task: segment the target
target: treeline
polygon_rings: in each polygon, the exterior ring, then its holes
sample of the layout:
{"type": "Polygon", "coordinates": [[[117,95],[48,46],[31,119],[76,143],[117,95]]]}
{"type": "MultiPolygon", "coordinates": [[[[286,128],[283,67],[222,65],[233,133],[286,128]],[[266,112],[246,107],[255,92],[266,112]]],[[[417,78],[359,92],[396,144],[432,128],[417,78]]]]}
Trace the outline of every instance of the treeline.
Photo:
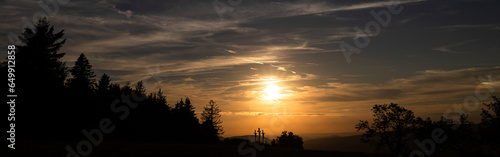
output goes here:
{"type": "MultiPolygon", "coordinates": [[[[168,104],[166,97],[161,89],[155,92],[147,93],[142,81],[133,84],[129,83],[122,85],[112,83],[112,77],[106,74],[98,77],[94,74],[91,64],[84,54],[81,54],[72,67],[68,67],[61,59],[65,54],[58,52],[67,40],[63,38],[64,30],[55,33],[53,26],[45,18],[39,20],[33,29],[26,28],[19,38],[24,45],[16,45],[15,94],[17,94],[16,118],[17,138],[21,140],[48,139],[81,140],[85,138],[81,131],[99,128],[99,121],[104,118],[110,118],[116,128],[111,134],[104,135],[106,139],[140,141],[155,141],[193,143],[213,143],[219,140],[219,135],[223,133],[218,106],[214,101],[207,102],[200,121],[197,117],[192,103],[189,98],[182,99],[172,106],[168,104]]],[[[0,68],[6,74],[6,61],[0,68]]],[[[4,96],[8,90],[2,90],[4,96]]]]}
{"type": "Polygon", "coordinates": [[[429,118],[424,119],[420,117],[416,117],[413,111],[404,108],[397,104],[393,104],[375,105],[372,109],[373,113],[373,122],[363,121],[356,125],[357,131],[364,131],[361,140],[374,145],[382,153],[390,153],[394,156],[401,156],[405,157],[410,156],[426,156],[469,157],[473,156],[496,157],[500,156],[500,98],[493,97],[493,102],[482,104],[486,107],[481,110],[481,123],[474,123],[468,120],[469,114],[464,114],[456,115],[449,114],[452,118],[443,116],[437,121],[433,121],[429,118]]]}

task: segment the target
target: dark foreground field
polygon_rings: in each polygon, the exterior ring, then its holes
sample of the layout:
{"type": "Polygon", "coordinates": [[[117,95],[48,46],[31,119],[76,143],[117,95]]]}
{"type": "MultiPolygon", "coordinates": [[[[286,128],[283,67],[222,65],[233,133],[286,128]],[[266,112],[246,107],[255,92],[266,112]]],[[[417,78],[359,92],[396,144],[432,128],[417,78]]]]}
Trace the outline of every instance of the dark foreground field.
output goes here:
{"type": "MultiPolygon", "coordinates": [[[[106,157],[117,156],[121,157],[144,156],[163,156],[167,157],[178,156],[190,156],[217,157],[232,156],[230,157],[245,156],[250,157],[251,153],[242,154],[238,153],[238,147],[231,145],[214,145],[192,144],[176,144],[154,143],[139,143],[141,142],[132,143],[104,141],[101,145],[93,148],[92,153],[88,156],[97,157],[106,157]]],[[[68,143],[74,148],[77,142],[18,142],[16,151],[9,150],[0,154],[5,154],[6,157],[17,156],[50,156],[54,157],[59,156],[66,156],[68,152],[64,149],[68,143]]],[[[304,156],[313,157],[365,157],[373,157],[373,154],[352,152],[338,152],[299,150],[291,150],[265,147],[262,151],[256,151],[256,157],[300,157],[304,156]]],[[[249,150],[252,148],[247,145],[241,149],[244,150],[249,150]]]]}

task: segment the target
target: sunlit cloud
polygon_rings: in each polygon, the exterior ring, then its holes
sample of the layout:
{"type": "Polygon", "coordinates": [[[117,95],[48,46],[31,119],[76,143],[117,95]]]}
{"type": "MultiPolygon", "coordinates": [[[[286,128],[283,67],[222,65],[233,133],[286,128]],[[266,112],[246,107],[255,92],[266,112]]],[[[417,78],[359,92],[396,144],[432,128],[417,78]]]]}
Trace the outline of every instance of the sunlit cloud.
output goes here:
{"type": "Polygon", "coordinates": [[[452,48],[462,45],[472,42],[474,42],[474,40],[468,40],[470,41],[466,41],[454,44],[448,45],[443,46],[435,48],[432,50],[442,51],[440,52],[455,53],[468,53],[466,52],[460,52],[455,50],[451,50],[451,48],[452,48]]]}
{"type": "MultiPolygon", "coordinates": [[[[324,127],[333,131],[354,131],[351,123],[370,115],[370,109],[374,104],[389,103],[400,103],[416,111],[424,111],[422,115],[436,115],[451,104],[460,103],[465,95],[474,94],[477,85],[492,85],[497,92],[500,84],[498,54],[499,21],[495,18],[488,21],[478,17],[489,17],[498,10],[463,10],[468,6],[453,8],[451,14],[443,14],[441,6],[426,0],[378,1],[245,1],[224,15],[224,20],[220,20],[210,1],[188,2],[180,1],[95,0],[91,1],[72,1],[61,7],[60,13],[49,18],[56,31],[64,29],[67,42],[60,51],[67,54],[62,58],[70,67],[81,53],[85,53],[99,77],[104,73],[110,74],[113,83],[145,81],[148,92],[154,92],[161,88],[167,96],[168,104],[173,105],[182,98],[190,97],[198,114],[211,98],[215,100],[221,107],[225,127],[234,129],[226,133],[233,135],[245,133],[256,126],[267,125],[273,117],[286,117],[294,120],[285,126],[306,132],[313,132],[318,128],[330,123],[336,127],[324,127]],[[401,5],[406,9],[400,14],[392,16],[392,22],[381,30],[381,35],[371,38],[371,43],[359,54],[353,54],[353,64],[347,64],[338,44],[342,42],[353,42],[354,37],[368,37],[355,32],[352,27],[363,28],[367,22],[377,20],[370,14],[370,10],[379,11],[393,4],[401,5]],[[492,75],[492,82],[479,82],[475,77],[492,75]],[[307,125],[305,119],[318,123],[307,125]],[[421,12],[421,7],[425,7],[426,13],[421,12]]],[[[19,34],[24,23],[19,17],[30,17],[41,8],[36,2],[23,0],[23,8],[12,0],[0,1],[2,21],[0,28],[4,34],[11,32],[19,34]]],[[[8,45],[8,39],[2,39],[0,45],[8,45]]],[[[1,53],[0,57],[5,58],[6,53],[1,53]]]]}

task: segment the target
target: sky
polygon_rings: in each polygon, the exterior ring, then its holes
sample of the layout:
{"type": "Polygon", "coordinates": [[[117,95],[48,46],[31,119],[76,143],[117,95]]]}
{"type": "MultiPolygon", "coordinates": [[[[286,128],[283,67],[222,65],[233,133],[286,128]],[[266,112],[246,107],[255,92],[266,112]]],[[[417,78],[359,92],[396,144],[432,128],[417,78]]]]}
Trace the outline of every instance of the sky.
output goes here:
{"type": "MultiPolygon", "coordinates": [[[[23,27],[31,26],[33,18],[46,14],[57,32],[64,29],[67,40],[60,52],[67,53],[62,59],[71,68],[81,52],[87,56],[97,75],[108,74],[114,83],[121,83],[143,81],[149,93],[160,89],[166,93],[170,106],[188,96],[194,105],[197,113],[201,113],[204,106],[212,99],[220,106],[225,136],[252,134],[258,128],[264,129],[268,134],[277,134],[284,130],[300,133],[326,133],[355,132],[355,124],[362,120],[370,120],[372,115],[371,108],[376,104],[396,103],[415,112],[417,116],[430,117],[435,121],[449,110],[471,114],[471,119],[477,121],[482,107],[469,102],[490,102],[489,95],[500,95],[500,17],[500,2],[491,0],[334,0],[330,1],[308,0],[283,1],[279,0],[203,0],[86,0],[56,1],[6,0],[0,0],[0,31],[3,35],[0,39],[0,46],[16,43],[13,37],[20,34],[23,27]],[[351,47],[342,51],[346,44],[351,47]]],[[[1,53],[0,57],[5,58],[7,53],[1,53]]]]}

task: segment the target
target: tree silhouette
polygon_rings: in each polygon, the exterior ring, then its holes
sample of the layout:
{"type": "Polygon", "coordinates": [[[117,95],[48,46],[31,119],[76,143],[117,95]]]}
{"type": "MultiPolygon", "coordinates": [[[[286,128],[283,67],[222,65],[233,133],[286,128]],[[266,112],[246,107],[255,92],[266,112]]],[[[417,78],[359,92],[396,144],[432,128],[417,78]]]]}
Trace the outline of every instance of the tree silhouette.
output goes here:
{"type": "Polygon", "coordinates": [[[202,130],[207,138],[208,138],[207,141],[219,141],[218,136],[222,134],[223,134],[223,129],[221,125],[222,121],[220,119],[221,115],[220,114],[221,110],[220,110],[218,105],[212,100],[210,100],[209,104],[206,106],[204,108],[201,119],[202,119],[202,125],[201,123],[202,130]]]}
{"type": "MultiPolygon", "coordinates": [[[[139,108],[136,110],[140,113],[138,115],[139,120],[138,127],[143,128],[142,134],[147,136],[140,137],[152,141],[169,141],[173,139],[170,139],[172,134],[172,130],[174,130],[172,123],[171,116],[171,110],[169,105],[167,104],[166,97],[160,89],[155,93],[150,93],[144,101],[140,103],[139,108]]],[[[139,82],[135,90],[140,92],[140,89],[144,89],[140,87],[139,82]]]]}
{"type": "MultiPolygon", "coordinates": [[[[156,95],[156,101],[155,103],[162,105],[167,105],[167,107],[168,107],[167,103],[166,96],[165,97],[163,93],[161,89],[161,87],[156,94],[155,97],[156,95]]],[[[170,110],[170,108],[168,108],[168,109],[170,110]]]]}
{"type": "Polygon", "coordinates": [[[73,78],[69,80],[69,82],[70,88],[74,89],[76,92],[80,92],[82,94],[88,94],[94,89],[95,79],[95,75],[92,69],[92,65],[90,65],[89,61],[83,53],[81,53],[74,66],[70,71],[73,77],[73,78]]]}
{"type": "Polygon", "coordinates": [[[408,144],[413,139],[411,136],[413,131],[421,126],[422,120],[421,118],[416,118],[411,110],[408,110],[396,104],[391,103],[390,105],[385,104],[383,105],[376,105],[372,108],[374,119],[371,125],[366,121],[360,121],[360,123],[356,125],[356,130],[361,131],[366,130],[362,137],[362,141],[365,142],[376,145],[379,148],[385,147],[393,154],[397,156],[410,152],[408,144]]]}
{"type": "Polygon", "coordinates": [[[275,146],[286,148],[303,150],[303,138],[297,135],[293,134],[293,132],[283,131],[279,137],[278,135],[276,139],[273,139],[272,145],[275,146]]]}
{"type": "Polygon", "coordinates": [[[201,140],[200,139],[200,126],[198,118],[196,116],[194,107],[191,103],[190,99],[186,98],[184,103],[182,100],[176,104],[174,109],[173,110],[173,117],[175,129],[174,134],[178,135],[176,140],[180,142],[186,142],[188,143],[201,140]]]}
{"type": "MultiPolygon", "coordinates": [[[[30,75],[37,77],[37,80],[26,81],[27,85],[39,84],[52,87],[53,88],[59,88],[63,87],[67,76],[67,69],[64,62],[59,60],[66,54],[64,53],[58,53],[59,50],[67,40],[62,38],[64,34],[64,29],[54,34],[54,28],[50,24],[46,18],[41,18],[35,26],[34,30],[27,27],[19,38],[24,44],[17,46],[20,51],[16,54],[17,68],[28,79],[30,75]]],[[[24,82],[18,84],[26,84],[24,82]]]]}
{"type": "Polygon", "coordinates": [[[106,90],[107,92],[110,88],[110,86],[111,78],[105,73],[104,73],[99,80],[98,84],[97,85],[97,93],[100,94],[106,94],[106,90]]]}
{"type": "Polygon", "coordinates": [[[120,89],[122,93],[127,93],[128,94],[132,92],[133,91],[131,87],[130,88],[131,83],[130,82],[126,82],[124,86],[120,89]]]}
{"type": "Polygon", "coordinates": [[[481,118],[481,131],[480,133],[481,137],[481,141],[484,145],[485,150],[483,150],[486,154],[483,156],[494,156],[494,154],[499,155],[500,153],[500,144],[497,142],[500,141],[500,98],[494,96],[492,97],[494,101],[489,103],[483,103],[483,105],[488,109],[482,109],[481,118]]]}
{"type": "Polygon", "coordinates": [[[146,94],[146,90],[143,84],[143,81],[142,80],[138,82],[137,83],[134,91],[137,96],[145,96],[146,94]]]}
{"type": "Polygon", "coordinates": [[[174,113],[178,115],[179,116],[183,117],[192,121],[197,120],[195,112],[194,107],[191,103],[190,99],[189,98],[185,98],[185,104],[181,98],[181,101],[175,105],[175,108],[174,113]]]}
{"type": "Polygon", "coordinates": [[[494,101],[495,102],[486,103],[482,104],[484,105],[488,108],[486,110],[482,108],[481,119],[482,123],[487,124],[494,125],[498,126],[499,121],[498,121],[500,118],[500,99],[494,96],[492,97],[494,101]]]}
{"type": "Polygon", "coordinates": [[[101,108],[98,101],[104,101],[104,99],[100,96],[95,95],[95,75],[92,69],[92,66],[86,56],[82,52],[75,62],[73,67],[70,71],[72,76],[68,81],[69,90],[71,95],[68,97],[72,99],[71,104],[71,114],[66,118],[72,119],[74,124],[79,124],[74,126],[75,131],[80,130],[84,128],[89,127],[94,124],[93,121],[98,121],[100,117],[97,117],[98,113],[102,113],[101,108]]]}
{"type": "Polygon", "coordinates": [[[20,129],[20,134],[24,134],[19,138],[29,138],[46,136],[57,137],[61,135],[48,130],[60,130],[60,132],[65,132],[66,128],[61,125],[52,126],[54,124],[64,124],[69,123],[64,119],[59,118],[66,113],[54,114],[46,114],[53,112],[54,108],[61,110],[66,110],[66,106],[64,106],[65,100],[67,93],[64,85],[68,72],[64,62],[60,60],[66,53],[59,53],[60,48],[63,46],[66,40],[63,39],[64,31],[54,32],[54,27],[50,24],[46,18],[42,18],[35,24],[33,29],[26,27],[19,38],[23,44],[15,46],[18,48],[16,55],[16,92],[19,96],[17,109],[25,114],[31,116],[21,116],[16,119],[24,128],[20,129]],[[46,105],[41,104],[50,104],[50,107],[46,105]]]}
{"type": "MultiPolygon", "coordinates": [[[[129,81],[123,85],[112,83],[109,75],[103,74],[97,82],[89,60],[83,53],[78,56],[72,68],[68,71],[64,62],[60,61],[65,54],[58,51],[65,42],[63,31],[56,32],[45,17],[39,20],[34,29],[26,28],[19,38],[25,44],[16,46],[18,49],[16,55],[16,92],[19,96],[16,108],[22,115],[30,115],[16,117],[16,121],[23,125],[17,126],[20,140],[52,139],[57,138],[64,140],[78,140],[82,135],[82,130],[99,127],[97,122],[105,118],[111,119],[118,129],[107,135],[105,139],[144,141],[167,142],[199,143],[210,141],[218,141],[218,135],[223,133],[220,119],[220,110],[213,100],[209,102],[203,114],[203,128],[196,116],[195,109],[188,98],[177,103],[173,109],[167,104],[166,96],[160,88],[157,92],[148,93],[141,80],[132,88],[129,81]],[[120,119],[121,112],[117,114],[112,107],[118,107],[122,109],[129,107],[127,119],[120,119]],[[67,80],[68,72],[73,76],[67,80]],[[58,112],[54,113],[55,108],[58,112]]],[[[6,61],[0,65],[0,71],[7,72],[6,61]]]]}
{"type": "MultiPolygon", "coordinates": [[[[429,117],[424,121],[419,121],[417,117],[417,123],[422,124],[410,133],[417,136],[413,138],[412,147],[413,150],[421,150],[423,141],[428,138],[430,134],[436,131],[436,129],[442,130],[447,135],[439,137],[442,139],[446,139],[443,143],[435,144],[432,154],[428,156],[473,156],[477,155],[482,156],[478,151],[480,147],[477,147],[479,141],[475,133],[477,130],[473,123],[468,120],[469,115],[462,113],[455,119],[453,118],[450,119],[442,116],[440,120],[436,121],[431,121],[429,117]],[[420,146],[415,145],[420,142],[420,146]],[[415,141],[417,140],[421,142],[415,141]]],[[[433,139],[434,143],[436,141],[433,139]]]]}

